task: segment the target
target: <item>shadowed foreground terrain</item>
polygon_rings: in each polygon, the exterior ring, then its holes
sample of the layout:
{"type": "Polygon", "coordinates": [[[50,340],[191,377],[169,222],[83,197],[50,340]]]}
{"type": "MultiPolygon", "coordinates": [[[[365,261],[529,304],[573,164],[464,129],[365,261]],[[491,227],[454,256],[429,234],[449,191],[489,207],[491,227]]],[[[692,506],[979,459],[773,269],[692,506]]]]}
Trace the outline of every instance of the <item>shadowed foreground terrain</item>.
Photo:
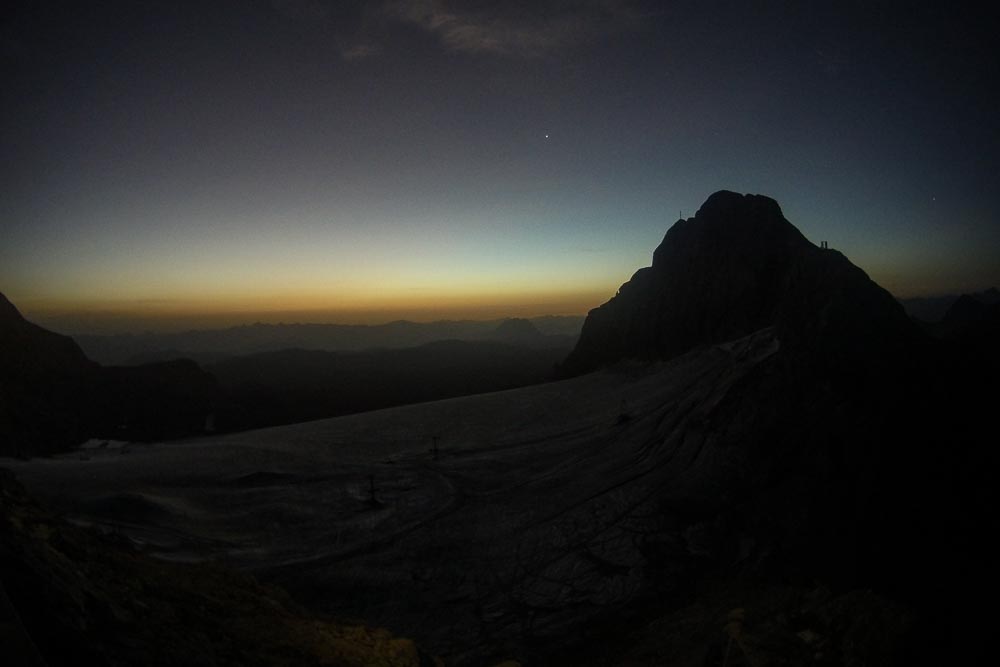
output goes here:
{"type": "MultiPolygon", "coordinates": [[[[217,559],[281,585],[309,608],[385,625],[454,663],[479,664],[513,655],[533,664],[553,662],[580,641],[581,628],[591,627],[613,658],[588,664],[659,664],[668,655],[679,664],[697,664],[722,641],[728,611],[749,608],[765,652],[797,656],[809,648],[796,633],[824,642],[828,664],[840,664],[846,653],[884,650],[897,659],[910,653],[911,612],[870,593],[835,594],[813,583],[812,572],[842,572],[856,547],[850,535],[829,535],[843,525],[839,510],[864,527],[849,507],[822,507],[840,494],[819,463],[753,498],[754,460],[712,426],[734,409],[732,392],[773,361],[781,345],[767,329],[737,342],[702,349],[655,367],[629,366],[549,385],[190,442],[136,447],[128,454],[99,450],[86,462],[73,457],[14,465],[31,489],[79,522],[120,529],[142,550],[167,560],[217,559]],[[837,647],[837,635],[856,633],[854,604],[879,619],[878,632],[837,647]],[[667,630],[643,631],[643,624],[672,610],[687,631],[670,642],[667,630]],[[440,436],[436,460],[432,451],[430,434],[440,436]],[[645,662],[623,656],[646,650],[645,662]],[[772,581],[761,590],[753,581],[772,581]]],[[[948,544],[929,545],[931,559],[948,544]]]]}
{"type": "Polygon", "coordinates": [[[767,197],[719,192],[693,218],[675,223],[654,255],[653,266],[639,271],[609,303],[591,312],[575,350],[560,370],[570,378],[548,384],[238,434],[9,463],[30,491],[78,525],[117,530],[138,550],[164,561],[216,561],[280,586],[313,613],[356,619],[414,639],[423,650],[456,665],[482,665],[513,658],[530,665],[877,665],[965,663],[987,648],[992,618],[981,607],[997,589],[989,546],[994,530],[996,449],[989,445],[997,389],[983,357],[924,336],[894,299],[839,253],[807,242],[767,197]]]}
{"type": "Polygon", "coordinates": [[[0,587],[0,636],[6,665],[58,665],[290,665],[331,664],[360,667],[375,665],[410,667],[433,664],[411,641],[395,638],[383,630],[332,622],[306,613],[280,590],[258,584],[253,578],[219,566],[174,564],[143,557],[116,533],[98,534],[65,524],[30,500],[8,471],[0,470],[0,560],[4,571],[0,587]]]}
{"type": "Polygon", "coordinates": [[[205,370],[215,378],[235,409],[217,415],[216,427],[223,431],[279,425],[360,412],[394,406],[499,390],[539,383],[550,379],[555,366],[572,349],[564,340],[554,347],[531,347],[492,342],[474,342],[451,340],[431,343],[414,348],[341,353],[316,350],[285,350],[232,358],[205,366],[205,370]]]}

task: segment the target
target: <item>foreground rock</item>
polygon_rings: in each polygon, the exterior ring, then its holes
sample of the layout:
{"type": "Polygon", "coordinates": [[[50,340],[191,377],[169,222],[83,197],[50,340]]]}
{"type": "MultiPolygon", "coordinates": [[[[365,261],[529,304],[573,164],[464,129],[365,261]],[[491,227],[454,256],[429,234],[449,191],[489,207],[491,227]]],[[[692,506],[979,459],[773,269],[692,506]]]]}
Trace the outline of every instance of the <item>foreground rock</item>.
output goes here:
{"type": "Polygon", "coordinates": [[[345,624],[309,616],[277,588],[259,585],[253,578],[219,566],[175,564],[153,560],[136,553],[121,535],[100,535],[63,523],[32,502],[8,471],[0,470],[0,599],[0,632],[4,664],[91,665],[313,665],[411,667],[435,664],[409,640],[394,638],[384,630],[345,624]]]}

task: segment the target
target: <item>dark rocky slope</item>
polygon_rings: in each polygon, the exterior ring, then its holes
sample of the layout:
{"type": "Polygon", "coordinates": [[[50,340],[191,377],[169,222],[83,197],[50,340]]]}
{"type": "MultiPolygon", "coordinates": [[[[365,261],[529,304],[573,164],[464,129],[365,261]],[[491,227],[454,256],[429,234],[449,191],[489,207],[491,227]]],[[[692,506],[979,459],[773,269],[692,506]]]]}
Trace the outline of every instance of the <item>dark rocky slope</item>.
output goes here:
{"type": "Polygon", "coordinates": [[[191,361],[180,360],[133,367],[105,367],[90,361],[71,338],[54,333],[25,320],[13,305],[0,293],[0,456],[27,456],[52,453],[72,448],[88,438],[147,440],[185,436],[203,432],[207,418],[224,404],[217,382],[191,361]]]}
{"type": "MultiPolygon", "coordinates": [[[[298,422],[465,395],[495,391],[534,384],[551,379],[552,369],[567,353],[569,345],[534,347],[530,345],[450,340],[426,344],[419,347],[342,353],[313,350],[285,350],[232,358],[205,366],[206,370],[216,377],[225,392],[244,412],[237,417],[241,427],[255,428],[298,422]]],[[[220,425],[225,431],[230,425],[222,418],[220,425]]]]}
{"type": "Polygon", "coordinates": [[[740,538],[760,551],[753,571],[772,580],[821,580],[841,586],[870,586],[919,608],[923,621],[934,617],[936,647],[946,652],[961,644],[966,628],[986,628],[974,615],[974,588],[995,590],[996,578],[986,565],[986,527],[996,523],[987,509],[997,496],[985,470],[995,469],[998,454],[988,443],[996,427],[987,416],[999,396],[988,367],[962,350],[928,340],[908,319],[899,304],[840,253],[810,244],[784,217],[770,198],[722,191],[711,196],[693,218],[676,222],[654,254],[652,267],[639,270],[611,301],[590,312],[577,347],[562,366],[565,374],[577,374],[625,359],[669,359],[690,350],[764,330],[771,331],[780,350],[749,373],[683,438],[696,437],[716,456],[712,488],[699,491],[714,518],[716,544],[736,555],[740,538]]]}
{"type": "Polygon", "coordinates": [[[735,339],[772,325],[785,346],[821,349],[830,356],[850,352],[886,352],[913,338],[914,330],[898,302],[837,251],[816,247],[785,219],[776,201],[767,197],[720,191],[710,196],[693,218],[676,221],[654,253],[652,266],[638,270],[610,301],[589,313],[576,348],[563,365],[564,374],[579,374],[625,358],[668,359],[697,346],[735,339]]]}
{"type": "Polygon", "coordinates": [[[86,437],[88,414],[80,409],[84,394],[82,390],[97,369],[97,365],[90,361],[71,338],[53,333],[26,321],[9,301],[0,293],[0,455],[27,454],[33,452],[57,451],[79,443],[86,437]]]}

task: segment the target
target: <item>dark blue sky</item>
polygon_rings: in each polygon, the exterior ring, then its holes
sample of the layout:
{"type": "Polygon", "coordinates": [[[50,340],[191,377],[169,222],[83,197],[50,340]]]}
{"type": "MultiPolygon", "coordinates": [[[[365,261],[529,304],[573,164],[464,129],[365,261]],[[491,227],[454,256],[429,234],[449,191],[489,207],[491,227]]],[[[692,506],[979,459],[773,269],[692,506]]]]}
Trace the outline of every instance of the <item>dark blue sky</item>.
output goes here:
{"type": "Polygon", "coordinates": [[[608,298],[649,256],[680,211],[689,217],[709,194],[719,189],[768,194],[810,239],[828,241],[898,296],[973,290],[1000,283],[1000,140],[995,114],[997,24],[973,9],[940,3],[516,2],[262,0],[241,2],[22,3],[3,23],[4,85],[0,289],[29,315],[73,329],[76,315],[172,319],[223,312],[235,320],[276,310],[314,319],[363,320],[583,312],[608,298]]]}

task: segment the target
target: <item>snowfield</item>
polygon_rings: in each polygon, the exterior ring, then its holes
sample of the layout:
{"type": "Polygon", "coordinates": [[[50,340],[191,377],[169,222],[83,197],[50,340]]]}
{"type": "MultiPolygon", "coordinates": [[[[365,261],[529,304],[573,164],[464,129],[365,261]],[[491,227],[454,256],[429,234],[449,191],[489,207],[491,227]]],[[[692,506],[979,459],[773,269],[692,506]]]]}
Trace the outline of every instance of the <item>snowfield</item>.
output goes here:
{"type": "Polygon", "coordinates": [[[64,512],[71,521],[120,531],[144,551],[161,558],[184,560],[219,559],[285,586],[299,601],[321,611],[359,618],[413,638],[430,651],[460,662],[475,660],[478,647],[555,640],[598,615],[652,592],[662,595],[683,584],[686,564],[707,548],[710,532],[697,511],[739,471],[739,452],[717,446],[711,414],[737,383],[779,349],[771,330],[765,330],[729,344],[700,348],[664,364],[627,364],[567,381],[242,433],[120,448],[90,447],[58,458],[6,462],[35,496],[64,512]]]}

